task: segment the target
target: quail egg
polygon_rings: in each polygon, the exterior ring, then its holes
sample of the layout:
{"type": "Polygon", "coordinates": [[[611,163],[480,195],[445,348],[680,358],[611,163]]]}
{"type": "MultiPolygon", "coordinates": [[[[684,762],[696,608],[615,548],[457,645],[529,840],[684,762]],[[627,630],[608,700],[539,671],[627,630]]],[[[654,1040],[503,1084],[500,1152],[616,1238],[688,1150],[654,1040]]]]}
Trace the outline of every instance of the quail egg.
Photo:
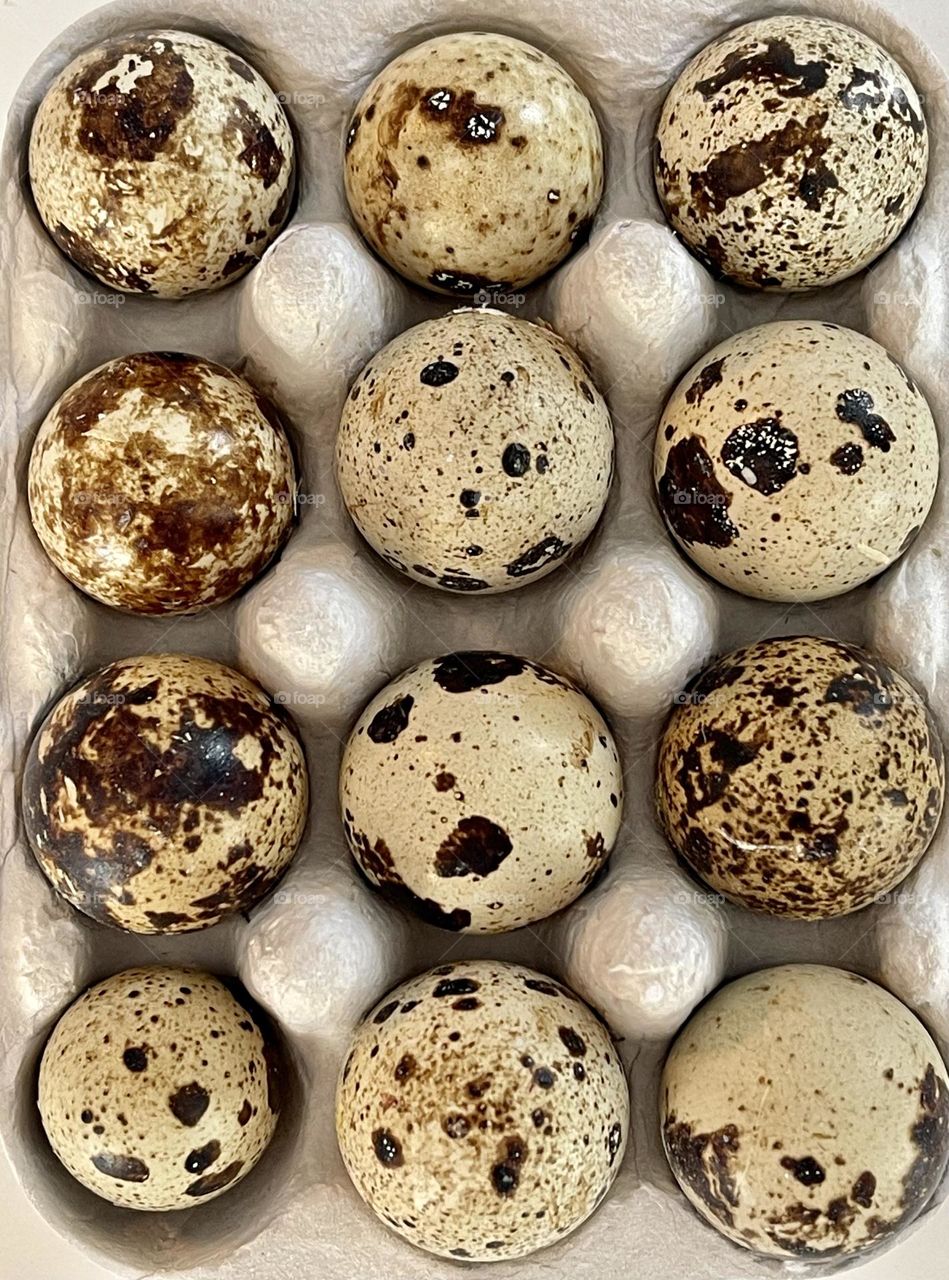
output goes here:
{"type": "Polygon", "coordinates": [[[862,334],[823,322],[786,321],[767,324],[739,333],[708,352],[680,381],[664,410],[656,436],[655,475],[661,511],[670,530],[696,564],[719,582],[746,595],[778,601],[819,600],[840,594],[878,575],[907,549],[927,516],[935,494],[939,465],[939,445],[932,413],[915,383],[886,350],[862,334]]]}
{"type": "Polygon", "coordinates": [[[675,231],[710,268],[743,285],[768,289],[800,290],[833,284],[868,266],[893,242],[910,220],[925,186],[929,139],[918,94],[897,60],[861,32],[823,18],[796,15],[771,17],[740,26],[711,43],[686,66],[667,96],[658,121],[655,149],[655,176],[659,198],[675,231]]]}
{"type": "Polygon", "coordinates": [[[433,924],[449,929],[488,933],[512,929],[541,919],[572,902],[605,866],[620,828],[623,796],[622,769],[610,730],[592,703],[567,680],[528,659],[490,652],[457,652],[417,664],[384,688],[364,709],[344,749],[340,773],[340,797],[345,833],[355,860],[371,882],[433,924]]]}
{"type": "Polygon", "coordinates": [[[463,310],[410,328],[372,358],[352,387],[344,407],[337,440],[337,471],[342,497],[357,527],[372,547],[394,567],[418,581],[452,592],[498,592],[519,587],[550,572],[593,531],[606,502],[613,470],[613,433],[609,412],[580,358],[551,329],[492,310],[463,310]]]}
{"type": "Polygon", "coordinates": [[[293,137],[283,106],[261,75],[236,54],[214,42],[187,32],[163,30],[117,35],[83,52],[60,73],[40,104],[32,130],[29,153],[30,178],[38,213],[56,243],[75,264],[113,290],[175,298],[235,281],[258,260],[286,223],[293,192],[293,137]]]}
{"type": "Polygon", "coordinates": [[[864,1252],[885,1242],[920,1213],[939,1181],[949,1157],[949,1084],[946,1067],[933,1040],[909,1009],[882,988],[849,971],[816,965],[794,963],[749,974],[719,990],[685,1025],[667,1058],[660,1086],[662,1130],[666,1154],[680,1187],[699,1213],[730,1240],[763,1255],[816,1260],[864,1252]]]}
{"type": "Polygon", "coordinates": [[[944,794],[943,748],[923,699],[908,682],[878,658],[848,644],[805,636],[767,640],[723,657],[697,676],[680,696],[659,746],[657,797],[659,816],[672,846],[707,884],[740,905],[774,914],[817,920],[856,911],[893,889],[923,857],[940,816],[944,794]]]}
{"type": "Polygon", "coordinates": [[[510,37],[480,31],[438,36],[396,57],[366,89],[352,118],[346,140],[345,179],[347,196],[356,223],[373,248],[407,279],[438,292],[468,296],[522,288],[555,267],[587,232],[603,191],[603,150],[598,123],[587,98],[559,64],[536,48],[510,37]]]}
{"type": "Polygon", "coordinates": [[[193,356],[150,352],[121,357],[86,374],[60,397],[39,429],[30,459],[28,493],[34,529],[52,562],[77,587],[106,604],[135,614],[189,613],[227,600],[263,570],[289,534],[295,511],[295,471],[289,442],[273,408],[251,385],[225,367],[193,356]]]}
{"type": "Polygon", "coordinates": [[[63,1014],[46,1044],[39,1071],[39,1111],[53,1151],[69,1172],[91,1191],[119,1206],[153,1211],[192,1208],[234,1186],[254,1167],[270,1141],[277,1125],[281,1082],[280,1055],[272,1030],[235,984],[196,970],[162,966],[127,969],[86,990],[63,1014]]]}
{"type": "Polygon", "coordinates": [[[58,893],[91,918],[138,934],[173,933],[207,927],[234,913],[246,911],[274,887],[294,856],[308,813],[308,780],[303,752],[294,730],[258,685],[217,662],[180,654],[155,654],[115,661],[79,684],[56,704],[33,739],[24,773],[22,799],[25,829],[40,867],[58,893]]]}
{"type": "Polygon", "coordinates": [[[343,1160],[359,1194],[383,1221],[413,1244],[441,1256],[482,1261],[519,1258],[560,1239],[583,1222],[605,1197],[621,1164],[629,1126],[629,1097],[625,1073],[606,1026],[571,992],[554,980],[517,965],[486,960],[443,965],[407,982],[383,998],[358,1028],[339,1080],[336,1102],[337,1135],[343,1160]]]}

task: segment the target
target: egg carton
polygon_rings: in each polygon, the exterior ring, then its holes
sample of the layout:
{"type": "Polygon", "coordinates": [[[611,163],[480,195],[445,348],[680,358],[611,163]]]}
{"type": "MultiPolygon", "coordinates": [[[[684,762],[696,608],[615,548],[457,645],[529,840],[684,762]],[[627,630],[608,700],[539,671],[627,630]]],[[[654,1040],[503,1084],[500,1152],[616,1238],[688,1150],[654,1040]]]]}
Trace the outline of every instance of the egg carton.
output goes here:
{"type": "Polygon", "coordinates": [[[2,513],[3,773],[0,959],[0,1129],[17,1177],[42,1216],[64,1237],[119,1275],[183,1271],[196,1280],[288,1280],[316,1264],[322,1276],[452,1277],[459,1265],[421,1254],[379,1224],[349,1185],[334,1143],[332,1099],[340,1057],[359,1015],[396,981],[447,958],[482,956],[521,961],[561,977],[604,1014],[619,1039],[634,1098],[629,1150],[610,1197],[583,1227],[551,1249],[516,1263],[491,1264],[494,1277],[622,1277],[643,1264],[653,1280],[839,1270],[836,1265],[765,1262],[728,1243],[699,1219],[674,1185],[661,1151],[657,1118],[657,1073],[670,1038],[700,1000],[727,977],[769,964],[804,960],[844,965],[883,983],[913,1007],[949,1051],[949,836],[944,822],[920,867],[898,891],[856,916],[812,924],[751,915],[703,892],[678,866],[655,825],[652,796],[656,738],[679,689],[713,654],[766,636],[808,631],[870,646],[923,689],[949,738],[949,628],[944,602],[949,511],[944,485],[924,530],[904,559],[874,584],[822,605],[787,607],[737,598],[700,577],[669,543],[652,496],[651,438],[659,410],[680,373],[717,340],[775,317],[829,319],[871,334],[910,369],[943,425],[949,422],[949,386],[944,377],[949,304],[945,211],[949,202],[949,88],[936,58],[889,11],[855,0],[802,5],[755,0],[520,0],[349,0],[333,3],[196,0],[186,16],[171,3],[128,0],[90,14],[54,40],[26,77],[13,104],[3,155],[1,259],[6,265],[2,455],[9,499],[2,513]],[[495,598],[450,597],[398,578],[359,541],[333,483],[334,428],[351,378],[380,346],[408,325],[450,309],[452,301],[411,290],[375,259],[349,225],[342,185],[342,148],[349,114],[368,80],[398,52],[431,35],[476,27],[515,35],[552,53],[589,93],[606,136],[607,189],[590,241],[549,280],[501,304],[527,317],[543,316],[585,355],[615,417],[618,477],[601,527],[581,555],[543,581],[495,598]],[[309,827],[291,872],[256,911],[197,934],[143,938],[100,927],[55,897],[21,838],[16,793],[26,745],[44,710],[78,676],[112,659],[151,650],[201,653],[254,675],[297,719],[308,753],[313,795],[309,827]],[[373,894],[351,866],[338,820],[335,785],[341,740],[364,702],[391,676],[424,656],[474,646],[523,653],[576,678],[610,718],[625,763],[628,806],[609,874],[565,913],[538,926],[491,938],[449,934],[408,918],[373,894]],[[689,56],[729,25],[791,8],[852,22],[900,58],[922,95],[933,142],[928,190],[910,229],[869,273],[805,297],[745,293],[713,280],[665,227],[651,181],[651,132],[666,89],[689,56]],[[179,27],[218,39],[253,61],[283,98],[298,133],[300,198],[289,227],[245,280],[215,295],[174,302],[110,295],[63,260],[37,221],[24,172],[29,123],[46,86],[79,49],[111,34],[156,26],[179,27]],[[293,428],[305,482],[301,520],[278,564],[237,601],[192,618],[123,618],[77,594],[48,564],[30,528],[24,477],[33,433],[55,398],[82,373],[115,356],[144,349],[185,349],[237,367],[277,400],[293,428]],[[37,1059],[56,1017],[85,985],[127,966],[161,960],[238,975],[284,1031],[292,1060],[292,1102],[268,1154],[237,1188],[201,1208],[165,1215],[113,1209],[68,1177],[44,1142],[34,1101],[37,1059]]]}

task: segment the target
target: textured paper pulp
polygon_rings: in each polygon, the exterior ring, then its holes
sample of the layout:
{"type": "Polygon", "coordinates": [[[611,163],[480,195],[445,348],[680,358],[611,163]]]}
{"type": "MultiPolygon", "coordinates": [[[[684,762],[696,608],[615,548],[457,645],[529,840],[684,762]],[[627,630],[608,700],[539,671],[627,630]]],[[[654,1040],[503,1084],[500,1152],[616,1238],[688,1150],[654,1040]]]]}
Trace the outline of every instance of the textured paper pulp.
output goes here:
{"type": "Polygon", "coordinates": [[[727,975],[783,960],[843,963],[883,982],[915,1008],[949,1050],[949,843],[945,822],[922,866],[894,899],[850,918],[813,925],[758,917],[708,900],[676,866],[652,820],[651,786],[656,737],[675,692],[713,653],[769,635],[811,630],[869,645],[919,683],[949,738],[949,637],[946,485],[908,557],[879,581],[836,602],[793,609],[737,599],[702,580],[670,546],[651,496],[651,429],[675,379],[704,349],[733,331],[780,316],[834,320],[872,334],[904,362],[929,397],[940,428],[949,424],[949,389],[943,376],[949,321],[949,101],[946,78],[932,57],[888,11],[853,0],[816,6],[705,0],[476,0],[384,0],[331,3],[194,0],[189,14],[159,0],[148,6],[124,1],[89,15],[57,38],[29,74],[15,101],[4,154],[1,259],[6,267],[2,461],[9,500],[2,511],[3,743],[0,993],[0,1085],[12,1100],[0,1128],[18,1176],[43,1215],[69,1239],[123,1276],[180,1270],[197,1280],[292,1280],[316,1266],[321,1276],[453,1277],[460,1267],[419,1253],[377,1223],[349,1186],[334,1145],[331,1104],[340,1054],[354,1021],[391,983],[446,956],[497,955],[560,974],[606,1015],[622,1042],[635,1100],[630,1148],[612,1195],[590,1222],[555,1248],[489,1269],[496,1278],[625,1277],[641,1265],[654,1280],[826,1271],[822,1265],[764,1263],[729,1244],[699,1220],[674,1187],[660,1149],[656,1112],[657,1071],[669,1038],[698,1002],[727,975]],[[348,227],[341,178],[342,139],[350,111],[368,79],[402,48],[444,30],[497,29],[530,40],[563,62],[591,96],[607,139],[608,189],[589,246],[524,298],[519,314],[543,316],[582,350],[610,402],[617,430],[619,474],[603,524],[583,556],[536,585],[491,600],[444,596],[396,578],[360,542],[340,506],[332,475],[333,434],[348,381],[376,348],[410,323],[448,310],[450,300],[421,297],[382,268],[348,227]],[[54,897],[19,838],[15,791],[26,744],[41,712],[74,677],[116,657],[151,649],[199,652],[243,667],[289,706],[305,734],[314,794],[310,826],[296,863],[276,894],[251,916],[196,935],[141,940],[93,925],[54,897]],[[361,704],[388,678],[416,659],[459,646],[519,651],[574,674],[600,702],[618,737],[627,769],[628,809],[609,877],[560,918],[506,937],[464,939],[409,921],[370,893],[350,866],[335,811],[339,741],[361,704]],[[650,182],[650,132],[665,89],[689,55],[731,24],[792,7],[852,21],[900,57],[923,95],[933,143],[929,189],[911,229],[868,275],[811,297],[754,296],[714,282],[665,229],[650,182]],[[25,144],[32,112],[54,74],[82,47],[112,33],[157,25],[201,31],[243,52],[284,96],[301,144],[301,197],[291,225],[247,279],[217,295],[177,303],[133,297],[116,306],[61,258],[37,223],[24,181],[25,144]],[[33,433],[55,397],[82,373],[112,356],[148,348],[189,350],[241,368],[277,399],[293,425],[309,497],[282,561],[236,604],[178,622],[121,618],[83,599],[47,564],[30,530],[23,479],[33,433]],[[263,1162],[234,1192],[188,1212],[152,1216],[113,1209],[69,1179],[44,1144],[33,1100],[36,1060],[55,1017],[90,980],[156,958],[237,973],[284,1027],[298,1074],[297,1100],[263,1162]]]}

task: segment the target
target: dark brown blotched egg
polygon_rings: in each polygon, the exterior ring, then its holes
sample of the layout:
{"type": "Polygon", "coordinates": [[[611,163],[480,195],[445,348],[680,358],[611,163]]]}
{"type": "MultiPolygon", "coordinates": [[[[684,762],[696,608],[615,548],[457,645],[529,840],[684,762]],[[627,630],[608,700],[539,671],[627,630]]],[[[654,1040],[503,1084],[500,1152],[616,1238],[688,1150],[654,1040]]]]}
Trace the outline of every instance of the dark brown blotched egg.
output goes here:
{"type": "Polygon", "coordinates": [[[604,1199],[622,1163],[629,1127],[629,1093],[624,1069],[604,1023],[565,986],[532,970],[504,962],[470,961],[443,965],[409,981],[385,996],[358,1027],[339,1079],[336,1100],[337,1135],[343,1160],[359,1194],[385,1223],[416,1246],[447,1258],[485,1261],[519,1258],[558,1240],[582,1223],[604,1199]]]}
{"type": "Polygon", "coordinates": [[[916,89],[896,59],[860,31],[823,18],[799,15],[770,17],[735,28],[698,53],[677,78],[660,112],[655,141],[655,178],[659,198],[675,231],[713,270],[744,285],[769,289],[798,290],[833,284],[869,265],[896,239],[913,214],[925,186],[929,152],[927,128],[916,89]]]}
{"type": "Polygon", "coordinates": [[[257,684],[217,662],[187,655],[163,654],[121,659],[83,681],[54,706],[33,740],[23,775],[22,801],[25,828],[39,865],[55,889],[75,907],[98,921],[143,935],[203,929],[234,913],[247,911],[275,886],[295,854],[308,812],[308,777],[302,748],[291,724],[257,684]]]}
{"type": "Polygon", "coordinates": [[[672,846],[707,884],[741,906],[773,914],[813,920],[857,911],[893,889],[919,861],[928,846],[942,810],[945,780],[942,743],[923,699],[910,684],[883,661],[851,645],[828,639],[798,636],[763,641],[720,658],[695,678],[681,695],[660,741],[657,786],[658,815],[672,846]]]}
{"type": "Polygon", "coordinates": [[[745,595],[777,601],[820,600],[843,593],[881,573],[910,546],[933,505],[939,470],[939,441],[929,404],[913,380],[885,349],[862,333],[819,321],[782,321],[746,329],[713,348],[684,375],[664,408],[655,441],[655,478],[661,510],[671,532],[693,560],[719,582],[745,595]]]}
{"type": "Polygon", "coordinates": [[[361,534],[394,568],[427,585],[457,593],[491,593],[515,589],[549,574],[591,534],[606,504],[613,472],[614,440],[609,410],[578,354],[548,327],[490,309],[463,309],[406,330],[376,354],[357,378],[344,405],[337,440],[337,474],[342,497],[361,534]]]}
{"type": "Polygon", "coordinates": [[[440,292],[467,297],[521,288],[556,266],[586,233],[603,191],[603,153],[599,126],[587,98],[560,65],[542,51],[509,36],[480,32],[466,32],[435,37],[396,57],[369,85],[356,107],[346,139],[345,187],[354,219],[369,243],[390,265],[413,282],[440,292]]]}
{"type": "Polygon", "coordinates": [[[866,1252],[888,1241],[919,1214],[937,1186],[949,1157],[949,1077],[938,1047],[911,1011],[884,989],[849,971],[810,964],[791,964],[750,973],[720,990],[687,1022],[670,1051],[659,1088],[664,1151],[680,1187],[701,1216],[736,1244],[771,1257],[818,1261],[866,1252]]]}
{"type": "Polygon", "coordinates": [[[290,126],[281,101],[258,72],[237,55],[213,41],[182,31],[161,30],[117,35],[83,52],[62,71],[42,100],[33,125],[29,156],[30,180],[39,215],[57,244],[80,268],[114,290],[173,298],[217,288],[239,278],[258,260],[283,227],[289,212],[294,182],[294,147],[290,126]]]}
{"type": "Polygon", "coordinates": [[[121,357],[86,374],[60,397],[39,429],[30,458],[28,490],[33,528],[54,564],[76,587],[110,606],[136,614],[185,614],[225,601],[262,572],[288,536],[295,513],[296,485],[294,462],[287,436],[273,406],[244,379],[217,363],[180,353],[148,352],[121,357]]]}
{"type": "Polygon", "coordinates": [[[604,869],[620,829],[623,797],[623,772],[611,732],[595,706],[569,681],[529,659],[491,652],[456,652],[417,664],[389,684],[365,707],[344,748],[340,771],[340,802],[345,833],[354,858],[365,875],[387,895],[440,927],[475,932],[501,932],[537,921],[572,903],[604,869]]]}
{"type": "Polygon", "coordinates": [[[276,1130],[280,1104],[282,1055],[271,1027],[236,985],[192,969],[148,965],[119,972],[85,991],[62,1015],[48,1040],[40,1065],[38,1103],[43,1125],[55,1154],[71,1174],[93,1192],[119,1206],[152,1211],[194,1208],[237,1184],[256,1165],[276,1130]]]}

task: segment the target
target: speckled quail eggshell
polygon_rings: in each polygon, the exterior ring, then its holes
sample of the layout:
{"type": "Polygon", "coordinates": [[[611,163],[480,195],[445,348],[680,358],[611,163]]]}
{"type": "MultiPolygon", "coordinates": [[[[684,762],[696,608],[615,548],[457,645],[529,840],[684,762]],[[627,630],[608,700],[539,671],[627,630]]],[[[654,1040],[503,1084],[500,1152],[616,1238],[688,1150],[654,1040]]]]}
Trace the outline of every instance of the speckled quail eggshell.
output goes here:
{"type": "Polygon", "coordinates": [[[599,127],[587,98],[559,64],[525,42],[496,34],[469,32],[436,37],[398,56],[371,83],[356,107],[346,139],[345,178],[348,200],[357,225],[377,252],[407,278],[430,289],[461,296],[522,287],[543,275],[563,259],[587,230],[603,191],[603,152],[599,127]]]}
{"type": "Polygon", "coordinates": [[[39,1109],[52,1149],[71,1174],[92,1191],[117,1205],[151,1211],[191,1208],[215,1197],[241,1180],[257,1163],[275,1131],[279,1110],[280,1058],[272,1033],[219,978],[195,970],[154,966],[124,970],[87,990],[60,1018],[45,1048],[39,1072],[39,1109]]]}
{"type": "Polygon", "coordinates": [[[279,233],[288,215],[293,189],[294,146],[289,122],[280,101],[259,73],[231,51],[202,37],[177,30],[118,35],[80,54],[58,76],[41,103],[32,129],[29,158],[30,178],[39,215],[57,244],[80,268],[114,290],[175,298],[230,283],[250,268],[279,233]]]}
{"type": "Polygon", "coordinates": [[[801,964],[754,972],[723,988],[694,1015],[676,1040],[665,1065],[660,1088],[664,1147],[678,1183],[699,1213],[728,1238],[759,1253],[786,1258],[825,1259],[873,1249],[918,1215],[938,1183],[949,1156],[949,1084],[946,1067],[933,1040],[912,1013],[884,989],[846,970],[801,964]]]}
{"type": "Polygon", "coordinates": [[[605,866],[620,827],[623,795],[622,770],[610,730],[592,703],[568,681],[527,659],[489,652],[461,652],[422,662],[392,682],[367,705],[344,749],[340,775],[340,800],[348,843],[359,866],[387,894],[442,928],[495,933],[537,921],[572,902],[605,866]]]}
{"type": "Polygon", "coordinates": [[[695,563],[722,584],[749,596],[781,601],[818,600],[841,594],[879,574],[908,548],[932,506],[939,469],[939,445],[931,410],[915,383],[886,350],[862,334],[823,322],[783,321],[750,328],[712,349],[685,374],[662,413],[655,442],[655,477],[661,509],[669,529],[695,563]]]}
{"type": "Polygon", "coordinates": [[[800,290],[835,283],[866,267],[894,241],[911,217],[924,189],[928,160],[928,134],[919,99],[911,81],[893,57],[859,31],[821,18],[782,15],[742,25],[706,47],[685,68],[666,97],[656,129],[655,174],[658,194],[673,228],[709,267],[744,285],[771,289],[800,290]]]}
{"type": "Polygon", "coordinates": [[[264,569],[288,536],[294,518],[296,486],[293,456],[284,430],[273,408],[248,382],[221,365],[192,356],[163,352],[133,354],[100,366],[74,384],[55,404],[37,433],[30,461],[28,490],[33,527],[52,562],[76,586],[102,602],[132,613],[163,614],[190,612],[225,601],[264,569]]]}
{"type": "Polygon", "coordinates": [[[336,1103],[337,1132],[343,1160],[358,1192],[384,1222],[415,1245],[442,1256],[483,1261],[518,1258],[558,1240],[583,1222],[606,1195],[621,1164],[628,1133],[629,1101],[626,1077],[606,1026],[571,991],[539,973],[503,962],[474,961],[444,965],[409,981],[385,997],[358,1028],[339,1080],[336,1103]]]}
{"type": "Polygon", "coordinates": [[[860,909],[897,886],[924,854],[939,819],[944,799],[944,754],[937,730],[920,695],[884,662],[850,645],[809,636],[768,640],[735,652],[710,665],[685,690],[666,727],[659,749],[657,792],[658,811],[670,843],[706,883],[738,904],[769,913],[812,919],[842,915],[860,909]]]}
{"type": "Polygon", "coordinates": [[[344,405],[337,441],[337,472],[343,499],[361,534],[394,567],[416,580],[453,592],[498,592],[519,587],[550,572],[592,532],[606,502],[613,471],[613,430],[608,410],[579,356],[550,329],[494,310],[462,310],[409,329],[380,351],[357,378],[344,405]]]}
{"type": "Polygon", "coordinates": [[[220,663],[185,655],[165,654],[123,659],[87,678],[57,703],[34,738],[24,772],[22,800],[25,829],[40,867],[59,894],[93,919],[137,933],[173,933],[206,927],[233,913],[247,911],[276,884],[293,857],[308,814],[308,779],[303,751],[290,724],[258,686],[220,663]]]}

